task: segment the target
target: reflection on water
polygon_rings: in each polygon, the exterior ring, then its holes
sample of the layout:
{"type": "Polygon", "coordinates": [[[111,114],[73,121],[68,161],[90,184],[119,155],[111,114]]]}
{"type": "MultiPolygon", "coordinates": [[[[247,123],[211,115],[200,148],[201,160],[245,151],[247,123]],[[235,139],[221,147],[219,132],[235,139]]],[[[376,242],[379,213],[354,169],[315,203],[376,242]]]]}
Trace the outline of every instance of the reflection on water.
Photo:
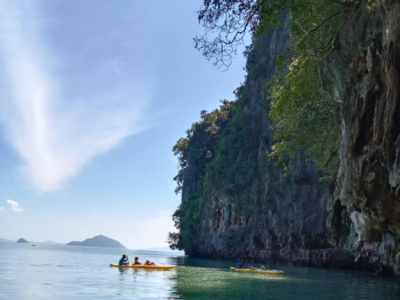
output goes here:
{"type": "Polygon", "coordinates": [[[271,268],[285,270],[285,275],[269,275],[233,272],[228,269],[232,262],[194,259],[169,253],[149,251],[128,251],[129,256],[139,256],[163,264],[177,264],[178,268],[167,271],[108,267],[109,263],[117,262],[122,253],[115,249],[57,246],[46,246],[28,247],[29,245],[0,244],[0,299],[30,300],[35,299],[43,300],[50,299],[158,299],[278,299],[282,300],[295,299],[324,299],[328,300],[339,299],[373,299],[398,300],[400,293],[400,280],[395,278],[383,278],[367,273],[292,267],[286,266],[267,266],[271,268]]]}

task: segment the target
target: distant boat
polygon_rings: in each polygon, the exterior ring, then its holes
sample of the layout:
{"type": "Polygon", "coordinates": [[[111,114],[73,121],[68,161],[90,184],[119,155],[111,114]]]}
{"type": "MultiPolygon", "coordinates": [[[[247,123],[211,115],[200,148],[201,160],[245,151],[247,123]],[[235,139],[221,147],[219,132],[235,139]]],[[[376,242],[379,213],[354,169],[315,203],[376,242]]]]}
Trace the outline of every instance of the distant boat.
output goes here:
{"type": "Polygon", "coordinates": [[[37,245],[32,244],[32,247],[35,247],[37,245]]]}

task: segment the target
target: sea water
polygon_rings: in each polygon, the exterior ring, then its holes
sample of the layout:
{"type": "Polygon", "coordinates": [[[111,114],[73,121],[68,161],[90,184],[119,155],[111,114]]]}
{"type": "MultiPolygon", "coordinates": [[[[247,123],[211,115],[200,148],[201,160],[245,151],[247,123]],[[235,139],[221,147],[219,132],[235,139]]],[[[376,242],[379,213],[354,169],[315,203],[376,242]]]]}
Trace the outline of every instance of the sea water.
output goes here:
{"type": "Polygon", "coordinates": [[[190,258],[170,252],[141,251],[86,247],[64,246],[48,246],[38,245],[34,247],[28,244],[0,244],[0,300],[50,300],[113,299],[276,299],[282,300],[341,299],[400,300],[400,278],[380,277],[370,273],[338,270],[332,270],[270,265],[265,267],[285,270],[285,275],[265,275],[250,273],[239,273],[230,271],[228,266],[234,266],[235,262],[198,259],[190,258]],[[149,259],[159,264],[177,264],[178,268],[168,271],[146,270],[109,267],[109,263],[117,263],[123,253],[127,253],[132,261],[136,255],[142,261],[149,259]]]}

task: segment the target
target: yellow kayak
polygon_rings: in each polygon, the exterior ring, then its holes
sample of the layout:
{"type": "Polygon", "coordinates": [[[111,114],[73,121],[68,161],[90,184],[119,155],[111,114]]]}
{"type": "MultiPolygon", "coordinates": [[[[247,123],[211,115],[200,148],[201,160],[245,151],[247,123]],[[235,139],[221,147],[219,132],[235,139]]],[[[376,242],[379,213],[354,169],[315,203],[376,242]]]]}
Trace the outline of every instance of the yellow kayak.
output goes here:
{"type": "Polygon", "coordinates": [[[254,273],[265,274],[275,274],[277,275],[284,274],[284,271],[276,270],[260,270],[246,269],[240,268],[242,269],[231,267],[229,268],[233,271],[246,272],[254,273]]]}
{"type": "Polygon", "coordinates": [[[152,269],[164,270],[168,270],[178,267],[175,265],[135,265],[129,264],[131,265],[126,265],[110,264],[110,267],[130,268],[135,268],[152,269]]]}

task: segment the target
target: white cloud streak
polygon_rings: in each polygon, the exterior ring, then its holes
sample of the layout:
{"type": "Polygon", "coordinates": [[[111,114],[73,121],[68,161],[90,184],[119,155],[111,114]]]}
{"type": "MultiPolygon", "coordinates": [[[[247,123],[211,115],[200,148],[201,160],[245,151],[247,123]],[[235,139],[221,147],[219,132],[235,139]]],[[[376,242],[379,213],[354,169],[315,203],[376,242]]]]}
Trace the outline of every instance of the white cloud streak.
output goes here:
{"type": "Polygon", "coordinates": [[[19,206],[19,203],[13,200],[6,200],[6,202],[10,205],[11,209],[13,212],[18,213],[23,212],[23,208],[19,206]]]}
{"type": "Polygon", "coordinates": [[[59,190],[65,181],[78,173],[84,164],[96,155],[106,152],[115,147],[125,138],[144,129],[142,118],[148,97],[145,92],[136,85],[136,89],[107,95],[101,91],[101,87],[94,93],[86,95],[87,99],[69,99],[62,91],[62,80],[56,76],[52,66],[57,57],[49,51],[38,27],[42,22],[30,1],[16,1],[0,0],[0,56],[2,63],[1,85],[4,111],[1,116],[10,142],[25,163],[21,168],[22,173],[38,191],[43,192],[59,190]],[[73,104],[77,102],[83,103],[78,106],[73,104]]]}
{"type": "Polygon", "coordinates": [[[4,211],[6,209],[4,207],[0,206],[0,212],[4,211]]]}

